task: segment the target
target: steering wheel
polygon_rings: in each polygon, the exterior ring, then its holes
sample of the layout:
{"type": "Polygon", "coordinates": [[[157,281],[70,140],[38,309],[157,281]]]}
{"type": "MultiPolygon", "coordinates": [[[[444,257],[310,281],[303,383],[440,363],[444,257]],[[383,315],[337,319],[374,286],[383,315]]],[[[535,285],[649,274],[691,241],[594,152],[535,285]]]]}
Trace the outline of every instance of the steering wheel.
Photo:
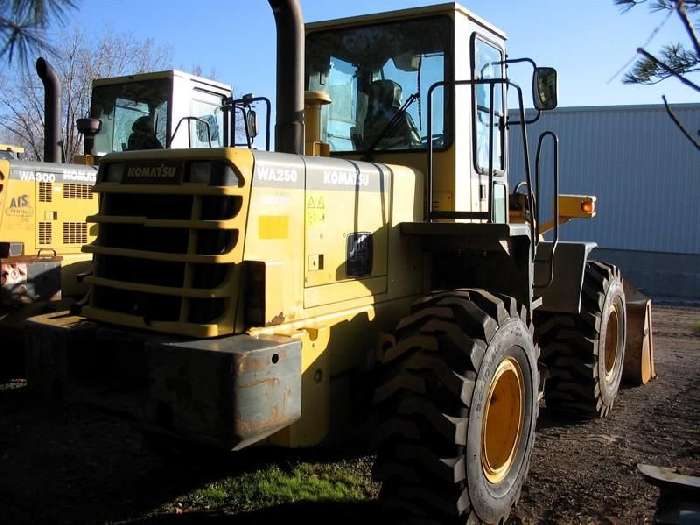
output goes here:
{"type": "Polygon", "coordinates": [[[512,193],[514,195],[522,192],[519,192],[520,188],[524,186],[528,186],[528,185],[527,181],[522,181],[516,185],[512,193]]]}
{"type": "Polygon", "coordinates": [[[509,200],[509,208],[513,210],[521,210],[527,217],[530,213],[530,207],[529,192],[520,191],[522,187],[527,187],[528,183],[526,181],[522,181],[516,185],[509,200]]]}

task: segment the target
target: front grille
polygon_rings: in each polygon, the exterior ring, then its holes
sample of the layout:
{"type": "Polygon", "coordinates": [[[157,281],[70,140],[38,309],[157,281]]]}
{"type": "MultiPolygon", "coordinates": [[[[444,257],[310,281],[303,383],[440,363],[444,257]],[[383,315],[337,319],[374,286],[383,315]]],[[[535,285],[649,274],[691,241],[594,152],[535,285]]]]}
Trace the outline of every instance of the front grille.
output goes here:
{"type": "Polygon", "coordinates": [[[39,244],[48,245],[52,243],[52,222],[39,222],[39,229],[38,238],[39,244]]]}
{"type": "Polygon", "coordinates": [[[86,184],[64,183],[63,186],[63,198],[70,199],[93,199],[92,186],[86,184]]]}
{"type": "Polygon", "coordinates": [[[192,264],[192,270],[193,274],[192,279],[192,287],[198,289],[211,289],[220,287],[228,275],[229,271],[229,266],[220,264],[192,264]]]}
{"type": "Polygon", "coordinates": [[[229,219],[237,215],[242,205],[242,198],[233,196],[210,196],[202,198],[202,219],[207,220],[224,220],[229,219]]]}
{"type": "Polygon", "coordinates": [[[192,211],[193,195],[162,195],[122,193],[103,194],[103,199],[101,213],[106,216],[125,216],[142,217],[150,219],[190,219],[192,211]]]}
{"type": "Polygon", "coordinates": [[[177,321],[180,316],[181,300],[177,297],[141,292],[136,292],[97,285],[94,289],[93,304],[113,311],[142,317],[147,324],[153,321],[177,321]]]}
{"type": "Polygon", "coordinates": [[[39,202],[45,202],[49,203],[52,202],[52,183],[44,182],[39,182],[39,202]]]}
{"type": "Polygon", "coordinates": [[[96,264],[100,276],[109,279],[132,283],[145,282],[161,286],[176,287],[183,287],[185,283],[185,263],[158,261],[128,257],[118,257],[96,256],[96,264]]]}
{"type": "Polygon", "coordinates": [[[106,223],[100,225],[99,234],[99,245],[104,247],[132,249],[165,253],[186,254],[188,249],[189,230],[184,228],[162,228],[148,227],[137,224],[114,224],[106,223]]]}
{"type": "Polygon", "coordinates": [[[87,223],[81,222],[63,222],[63,244],[85,244],[87,241],[87,223]]]}
{"type": "MultiPolygon", "coordinates": [[[[234,270],[242,261],[243,230],[246,218],[245,199],[246,185],[217,187],[193,184],[191,193],[183,194],[181,184],[153,184],[126,182],[120,187],[113,184],[97,185],[96,190],[100,195],[100,211],[95,221],[99,224],[97,240],[86,249],[95,254],[94,276],[87,281],[92,283],[91,306],[97,318],[109,318],[108,311],[132,316],[129,322],[148,328],[158,321],[181,323],[154,330],[177,332],[176,326],[183,326],[181,333],[225,334],[233,332],[237,287],[240,272],[234,270]]],[[[115,317],[110,322],[120,322],[121,317],[115,317]]]]}

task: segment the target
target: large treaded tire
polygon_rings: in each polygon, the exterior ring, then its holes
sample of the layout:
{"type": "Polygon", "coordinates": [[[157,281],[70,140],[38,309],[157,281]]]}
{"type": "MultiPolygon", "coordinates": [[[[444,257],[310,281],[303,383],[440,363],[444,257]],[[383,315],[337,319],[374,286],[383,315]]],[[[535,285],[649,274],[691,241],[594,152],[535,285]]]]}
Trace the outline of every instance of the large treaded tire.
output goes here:
{"type": "Polygon", "coordinates": [[[382,484],[379,502],[392,523],[433,523],[438,524],[499,523],[506,519],[519,496],[528,471],[538,413],[538,351],[533,341],[533,333],[526,320],[525,309],[519,309],[514,299],[478,290],[455,290],[434,293],[416,302],[410,314],[399,322],[393,336],[386,339],[381,353],[380,378],[373,401],[379,413],[380,423],[373,440],[378,453],[373,474],[382,484]],[[516,362],[522,371],[522,405],[519,422],[520,428],[510,465],[500,483],[492,483],[487,480],[482,465],[482,432],[486,401],[491,398],[491,383],[498,367],[506,360],[516,362]]]}
{"type": "Polygon", "coordinates": [[[545,386],[545,400],[548,411],[554,414],[577,419],[607,416],[612,408],[619,388],[622,372],[626,334],[626,315],[623,285],[619,269],[613,265],[596,261],[588,261],[582,284],[581,313],[575,314],[535,313],[536,336],[548,374],[545,386]],[[615,346],[605,342],[608,336],[615,339],[615,346]],[[615,317],[615,327],[610,320],[615,317]]]}

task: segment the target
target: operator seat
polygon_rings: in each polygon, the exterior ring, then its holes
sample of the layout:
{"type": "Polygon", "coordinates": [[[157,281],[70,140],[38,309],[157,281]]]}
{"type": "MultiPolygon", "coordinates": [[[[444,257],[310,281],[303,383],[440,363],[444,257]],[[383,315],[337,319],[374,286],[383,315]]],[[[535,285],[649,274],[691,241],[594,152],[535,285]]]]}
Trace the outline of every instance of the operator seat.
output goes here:
{"type": "MultiPolygon", "coordinates": [[[[374,80],[370,85],[368,109],[364,124],[364,142],[366,148],[370,147],[383,131],[401,107],[402,89],[398,83],[389,79],[374,80]]],[[[420,136],[411,116],[405,111],[398,119],[392,129],[387,131],[376,146],[381,149],[405,149],[414,147],[420,144],[420,136]]]]}
{"type": "Polygon", "coordinates": [[[132,132],[129,137],[125,150],[129,151],[134,150],[159,149],[163,149],[162,145],[158,139],[155,132],[152,118],[149,116],[142,116],[134,121],[132,128],[132,132]]]}

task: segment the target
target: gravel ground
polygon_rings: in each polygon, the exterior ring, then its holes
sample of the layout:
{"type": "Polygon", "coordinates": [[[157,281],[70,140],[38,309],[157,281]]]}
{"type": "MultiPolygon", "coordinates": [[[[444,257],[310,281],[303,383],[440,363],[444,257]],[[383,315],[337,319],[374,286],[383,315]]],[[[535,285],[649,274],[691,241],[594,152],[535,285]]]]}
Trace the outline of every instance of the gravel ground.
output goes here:
{"type": "MultiPolygon", "coordinates": [[[[156,444],[143,436],[131,423],[86,407],[67,407],[39,402],[29,397],[21,381],[0,386],[0,523],[101,523],[105,522],[180,523],[218,522],[260,524],[302,519],[310,523],[372,523],[375,509],[371,500],[377,489],[368,476],[372,459],[361,451],[338,450],[296,454],[258,449],[227,456],[156,444]],[[364,483],[364,501],[276,503],[267,509],[241,507],[232,493],[230,500],[219,493],[238,479],[269,468],[293,470],[302,464],[313,472],[316,464],[326,474],[336,468],[364,483]],[[209,493],[217,499],[206,500],[209,493]]],[[[694,331],[700,320],[700,309],[657,307],[653,315],[658,379],[647,386],[622,390],[609,419],[569,425],[549,419],[543,409],[530,474],[514,517],[525,523],[641,523],[652,519],[659,490],[645,483],[636,470],[637,462],[676,467],[685,473],[700,474],[700,336],[694,331]]]]}
{"type": "Polygon", "coordinates": [[[659,489],[646,483],[636,469],[638,462],[667,467],[678,467],[682,473],[700,475],[700,335],[694,331],[700,320],[700,309],[655,307],[652,322],[654,336],[657,379],[642,387],[622,388],[610,416],[606,419],[568,425],[549,419],[543,410],[538,426],[537,439],[528,481],[515,514],[525,523],[643,523],[652,520],[659,489]]]}

